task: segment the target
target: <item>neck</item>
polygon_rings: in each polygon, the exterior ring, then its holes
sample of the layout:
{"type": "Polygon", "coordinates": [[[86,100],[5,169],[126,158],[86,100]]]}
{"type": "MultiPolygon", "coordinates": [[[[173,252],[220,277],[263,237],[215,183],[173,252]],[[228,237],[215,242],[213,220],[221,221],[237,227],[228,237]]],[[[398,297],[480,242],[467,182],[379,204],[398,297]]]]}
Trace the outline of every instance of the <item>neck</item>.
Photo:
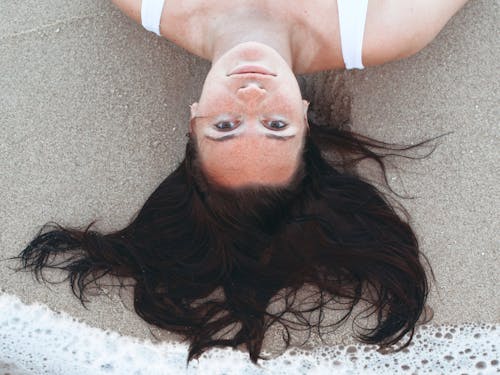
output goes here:
{"type": "Polygon", "coordinates": [[[212,31],[208,37],[209,42],[208,44],[209,48],[208,55],[213,64],[225,53],[232,48],[241,43],[252,41],[265,44],[274,49],[278,52],[293,70],[294,61],[290,33],[286,25],[280,24],[266,14],[255,14],[255,11],[250,12],[246,11],[231,14],[231,16],[224,15],[224,16],[214,20],[212,31]]]}

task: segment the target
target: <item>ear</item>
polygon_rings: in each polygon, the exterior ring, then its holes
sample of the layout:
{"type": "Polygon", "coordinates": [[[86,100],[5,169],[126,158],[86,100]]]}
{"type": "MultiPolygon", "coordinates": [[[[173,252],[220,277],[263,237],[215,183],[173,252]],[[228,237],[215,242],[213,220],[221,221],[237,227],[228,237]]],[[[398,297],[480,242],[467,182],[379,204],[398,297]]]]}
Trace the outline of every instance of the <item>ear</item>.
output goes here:
{"type": "MultiPolygon", "coordinates": [[[[198,103],[196,102],[190,105],[190,120],[192,120],[196,115],[197,111],[198,103]]],[[[192,130],[192,125],[191,121],[190,122],[189,129],[189,133],[192,133],[193,129],[192,130]]]]}
{"type": "Polygon", "coordinates": [[[302,100],[303,106],[304,119],[308,127],[309,127],[308,118],[307,114],[310,103],[306,100],[302,100]]]}
{"type": "Polygon", "coordinates": [[[191,117],[191,119],[195,117],[196,115],[197,110],[198,106],[198,102],[194,102],[194,103],[190,105],[191,117]]]}
{"type": "Polygon", "coordinates": [[[304,115],[307,117],[307,114],[308,108],[310,104],[310,102],[306,100],[302,100],[303,106],[304,115]]]}

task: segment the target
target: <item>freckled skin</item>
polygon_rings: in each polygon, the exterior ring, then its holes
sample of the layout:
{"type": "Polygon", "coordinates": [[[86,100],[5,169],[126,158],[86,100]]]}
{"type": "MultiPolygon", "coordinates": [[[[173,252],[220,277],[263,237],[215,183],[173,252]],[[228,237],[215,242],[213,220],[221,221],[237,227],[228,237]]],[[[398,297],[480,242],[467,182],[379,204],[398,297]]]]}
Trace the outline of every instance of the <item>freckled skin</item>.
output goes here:
{"type": "Polygon", "coordinates": [[[293,146],[283,145],[279,141],[273,140],[264,141],[255,137],[247,137],[243,139],[238,139],[215,145],[201,145],[202,157],[201,162],[209,176],[223,186],[240,187],[251,184],[284,185],[291,179],[298,161],[298,149],[293,146]]]}
{"type": "Polygon", "coordinates": [[[245,121],[233,131],[239,137],[223,142],[216,142],[204,138],[204,135],[221,136],[229,134],[215,130],[211,123],[195,126],[190,130],[195,133],[202,165],[209,175],[217,182],[226,186],[239,187],[250,184],[284,185],[290,180],[299,162],[299,156],[308,126],[306,118],[308,102],[303,100],[295,76],[286,62],[274,49],[255,42],[247,42],[232,48],[214,63],[206,78],[199,102],[192,105],[192,117],[213,114],[215,108],[217,113],[237,113],[243,115],[245,121]],[[277,76],[262,76],[247,74],[240,77],[226,76],[236,67],[244,63],[262,64],[277,76]],[[270,130],[259,121],[263,114],[271,116],[278,115],[291,123],[283,131],[270,130]],[[266,138],[265,134],[295,135],[295,137],[286,141],[266,138]]]}

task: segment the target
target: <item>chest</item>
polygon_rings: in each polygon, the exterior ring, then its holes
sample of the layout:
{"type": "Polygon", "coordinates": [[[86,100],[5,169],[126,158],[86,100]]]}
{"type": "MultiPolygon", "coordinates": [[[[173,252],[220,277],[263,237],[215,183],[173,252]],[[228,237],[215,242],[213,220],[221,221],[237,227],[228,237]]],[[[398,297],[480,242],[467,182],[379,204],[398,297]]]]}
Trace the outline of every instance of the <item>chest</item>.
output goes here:
{"type": "Polygon", "coordinates": [[[209,16],[219,16],[235,12],[246,11],[250,13],[261,14],[269,14],[283,21],[287,21],[286,17],[292,15],[296,18],[307,18],[311,16],[320,17],[325,14],[324,10],[336,6],[336,0],[311,0],[307,1],[303,0],[240,0],[236,1],[224,0],[171,0],[165,4],[170,3],[170,6],[177,9],[187,16],[199,13],[209,16]]]}

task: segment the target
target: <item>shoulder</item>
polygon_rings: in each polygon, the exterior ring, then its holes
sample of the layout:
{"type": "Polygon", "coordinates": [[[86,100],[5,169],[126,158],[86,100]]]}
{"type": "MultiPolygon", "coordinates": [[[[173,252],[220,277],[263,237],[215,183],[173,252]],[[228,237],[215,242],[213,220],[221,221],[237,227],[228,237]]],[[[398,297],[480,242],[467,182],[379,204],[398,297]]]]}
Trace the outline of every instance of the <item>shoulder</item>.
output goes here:
{"type": "MultiPolygon", "coordinates": [[[[160,34],[164,37],[185,49],[199,56],[204,57],[203,46],[200,42],[205,32],[204,27],[206,18],[209,10],[213,9],[213,4],[219,4],[219,2],[212,3],[201,0],[164,0],[160,20],[160,34]]],[[[111,0],[120,10],[137,23],[141,24],[141,9],[143,0],[111,0]]]]}
{"type": "MultiPolygon", "coordinates": [[[[362,61],[364,66],[378,65],[411,56],[421,50],[432,41],[456,12],[465,4],[468,0],[368,0],[362,46],[362,61]]],[[[296,69],[298,74],[334,69],[344,69],[339,23],[338,0],[313,0],[307,3],[308,12],[302,12],[298,19],[303,21],[304,27],[294,27],[297,55],[296,69]]],[[[363,17],[361,6],[359,17],[363,17]]]]}
{"type": "Polygon", "coordinates": [[[363,61],[365,66],[376,65],[410,56],[418,52],[431,42],[442,29],[453,15],[468,1],[465,0],[369,0],[363,43],[363,61]]]}

